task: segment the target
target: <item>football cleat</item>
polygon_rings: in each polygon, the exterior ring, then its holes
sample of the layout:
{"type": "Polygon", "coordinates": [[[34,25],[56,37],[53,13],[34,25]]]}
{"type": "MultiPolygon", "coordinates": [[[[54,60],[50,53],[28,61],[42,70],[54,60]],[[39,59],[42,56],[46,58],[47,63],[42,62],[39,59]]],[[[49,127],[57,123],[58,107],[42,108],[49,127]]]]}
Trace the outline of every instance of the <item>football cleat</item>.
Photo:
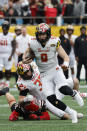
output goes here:
{"type": "Polygon", "coordinates": [[[5,95],[8,91],[9,93],[9,88],[7,86],[6,88],[0,89],[0,96],[5,95]]]}
{"type": "Polygon", "coordinates": [[[72,109],[70,116],[71,119],[73,124],[78,123],[77,112],[76,111],[72,109]]]}
{"type": "Polygon", "coordinates": [[[79,93],[79,91],[78,93],[75,89],[74,91],[75,93],[74,98],[78,104],[80,106],[84,106],[84,102],[82,98],[79,93]]]}
{"type": "Polygon", "coordinates": [[[81,113],[77,113],[77,118],[79,119],[84,117],[85,116],[81,113]]]}
{"type": "Polygon", "coordinates": [[[14,110],[9,117],[10,122],[11,121],[15,121],[18,120],[19,114],[19,113],[14,110]]]}

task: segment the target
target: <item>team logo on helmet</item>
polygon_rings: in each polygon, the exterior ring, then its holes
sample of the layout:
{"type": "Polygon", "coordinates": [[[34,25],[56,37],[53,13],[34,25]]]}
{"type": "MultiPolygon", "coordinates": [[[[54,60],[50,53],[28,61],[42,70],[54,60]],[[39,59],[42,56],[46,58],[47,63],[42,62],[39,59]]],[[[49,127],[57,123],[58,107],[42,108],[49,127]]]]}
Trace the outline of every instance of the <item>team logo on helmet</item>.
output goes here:
{"type": "Polygon", "coordinates": [[[45,23],[43,23],[39,24],[36,28],[36,34],[35,32],[37,41],[41,43],[41,44],[47,41],[48,41],[51,36],[51,28],[49,27],[50,26],[45,23]],[[40,40],[39,35],[43,34],[46,33],[46,38],[45,39],[41,39],[40,40]]]}
{"type": "Polygon", "coordinates": [[[19,62],[17,66],[17,71],[19,75],[25,75],[23,74],[30,70],[30,64],[24,64],[21,62],[19,62]]]}
{"type": "Polygon", "coordinates": [[[44,33],[45,32],[48,30],[49,30],[50,27],[45,23],[43,23],[39,24],[36,28],[36,31],[44,33]]]}

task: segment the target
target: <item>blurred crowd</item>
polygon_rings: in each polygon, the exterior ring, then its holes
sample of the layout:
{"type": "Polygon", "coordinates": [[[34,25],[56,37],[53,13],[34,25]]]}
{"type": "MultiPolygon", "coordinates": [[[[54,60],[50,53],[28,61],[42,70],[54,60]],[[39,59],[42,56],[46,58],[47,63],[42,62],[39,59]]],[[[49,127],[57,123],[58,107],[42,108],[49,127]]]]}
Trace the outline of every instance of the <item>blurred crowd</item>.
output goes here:
{"type": "Polygon", "coordinates": [[[42,22],[46,22],[48,24],[56,24],[56,18],[57,16],[61,16],[62,18],[62,24],[73,24],[71,23],[78,24],[83,23],[84,25],[87,21],[85,17],[84,19],[84,17],[87,12],[87,1],[85,0],[2,0],[4,1],[0,1],[0,16],[1,20],[0,21],[0,25],[3,21],[3,19],[7,19],[10,20],[11,24],[38,24],[42,22]]]}

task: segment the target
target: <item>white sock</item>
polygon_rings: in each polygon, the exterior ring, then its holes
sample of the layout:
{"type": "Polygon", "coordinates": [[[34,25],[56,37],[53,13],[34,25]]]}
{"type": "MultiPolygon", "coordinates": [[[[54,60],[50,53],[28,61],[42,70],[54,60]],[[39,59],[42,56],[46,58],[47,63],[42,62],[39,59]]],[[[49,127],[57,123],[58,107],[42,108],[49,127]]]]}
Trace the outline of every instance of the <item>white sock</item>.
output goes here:
{"type": "Polygon", "coordinates": [[[72,74],[72,79],[76,78],[75,77],[75,74],[72,74]]]}
{"type": "Polygon", "coordinates": [[[72,113],[72,109],[71,108],[67,106],[65,110],[66,113],[71,114],[72,113]]]}

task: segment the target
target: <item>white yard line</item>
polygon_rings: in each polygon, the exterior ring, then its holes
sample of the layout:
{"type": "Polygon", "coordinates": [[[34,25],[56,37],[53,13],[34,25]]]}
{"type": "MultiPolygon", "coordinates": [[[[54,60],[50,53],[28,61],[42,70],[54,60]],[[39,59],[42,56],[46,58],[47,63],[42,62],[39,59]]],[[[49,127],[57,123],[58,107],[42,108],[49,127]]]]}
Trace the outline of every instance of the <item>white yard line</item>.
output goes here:
{"type": "Polygon", "coordinates": [[[6,107],[10,107],[9,106],[8,104],[0,104],[0,108],[6,107]]]}
{"type": "MultiPolygon", "coordinates": [[[[15,123],[11,124],[10,123],[8,124],[3,124],[5,123],[1,124],[0,125],[1,126],[12,126],[10,127],[15,126],[21,126],[19,127],[26,126],[33,126],[35,129],[36,127],[35,126],[52,126],[50,127],[57,126],[55,127],[60,126],[68,126],[72,125],[75,126],[79,125],[82,126],[86,126],[87,128],[87,123],[76,123],[78,124],[67,123],[67,120],[66,123],[58,123],[60,124],[56,123],[55,124],[55,120],[54,123],[52,120],[52,123],[50,119],[50,123],[48,122],[47,124],[47,120],[45,124],[45,122],[43,123],[41,123],[37,122],[39,123],[34,123],[34,126],[33,125],[32,123],[25,124],[21,123],[23,124],[19,123],[17,123],[13,124],[15,123]]],[[[58,121],[59,121],[59,120],[58,119],[58,121]]]]}
{"type": "Polygon", "coordinates": [[[80,85],[79,88],[87,88],[87,85],[80,85]]]}

